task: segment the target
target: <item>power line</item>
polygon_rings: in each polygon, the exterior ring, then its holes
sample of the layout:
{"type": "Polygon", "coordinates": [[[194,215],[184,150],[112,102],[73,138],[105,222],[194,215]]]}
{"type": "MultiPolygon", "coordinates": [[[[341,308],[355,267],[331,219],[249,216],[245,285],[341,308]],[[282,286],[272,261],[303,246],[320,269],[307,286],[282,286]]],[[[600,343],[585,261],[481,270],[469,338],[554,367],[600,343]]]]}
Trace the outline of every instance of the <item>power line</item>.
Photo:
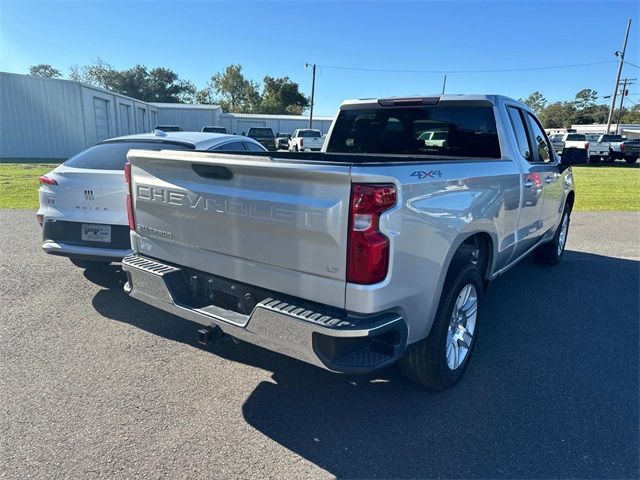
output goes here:
{"type": "Polygon", "coordinates": [[[640,68],[640,66],[639,66],[627,61],[624,61],[624,63],[637,68],[640,68]]]}
{"type": "Polygon", "coordinates": [[[326,69],[353,71],[373,72],[392,73],[412,73],[435,74],[454,74],[477,73],[497,73],[520,72],[561,69],[574,68],[613,63],[617,60],[607,60],[605,61],[597,61],[585,63],[552,66],[532,67],[519,68],[499,69],[467,70],[414,70],[392,69],[387,69],[360,67],[351,67],[331,65],[318,65],[318,67],[326,69]]]}

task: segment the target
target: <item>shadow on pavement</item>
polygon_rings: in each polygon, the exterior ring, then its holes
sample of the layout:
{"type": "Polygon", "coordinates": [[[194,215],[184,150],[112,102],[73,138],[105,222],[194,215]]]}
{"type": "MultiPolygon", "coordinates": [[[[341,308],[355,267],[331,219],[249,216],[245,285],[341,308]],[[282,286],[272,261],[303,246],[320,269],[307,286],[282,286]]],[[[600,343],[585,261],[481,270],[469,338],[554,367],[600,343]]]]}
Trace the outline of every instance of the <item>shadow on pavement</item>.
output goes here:
{"type": "MultiPolygon", "coordinates": [[[[448,392],[433,394],[404,380],[393,367],[367,376],[339,376],[245,343],[212,346],[213,354],[273,372],[273,381],[260,383],[242,406],[245,420],[258,431],[339,478],[392,477],[396,478],[435,477],[458,478],[537,477],[638,478],[638,410],[639,274],[640,262],[569,251],[558,267],[544,267],[527,260],[490,285],[474,358],[461,383],[448,392]]],[[[167,338],[195,345],[196,324],[157,310],[127,297],[121,290],[124,274],[116,272],[119,278],[95,296],[93,306],[105,317],[127,323],[167,338]]]]}

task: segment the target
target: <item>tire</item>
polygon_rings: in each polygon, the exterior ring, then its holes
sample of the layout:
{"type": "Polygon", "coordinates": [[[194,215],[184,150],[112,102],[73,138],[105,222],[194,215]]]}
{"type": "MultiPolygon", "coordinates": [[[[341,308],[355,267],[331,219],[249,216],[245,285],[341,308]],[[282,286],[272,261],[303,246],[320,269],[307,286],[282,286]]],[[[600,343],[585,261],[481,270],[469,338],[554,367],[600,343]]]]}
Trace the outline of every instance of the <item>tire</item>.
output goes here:
{"type": "Polygon", "coordinates": [[[95,270],[106,269],[110,264],[110,262],[94,261],[81,259],[71,258],[70,257],[70,261],[76,266],[88,270],[95,270]]]}
{"type": "Polygon", "coordinates": [[[626,163],[632,165],[630,164],[635,164],[637,160],[637,157],[626,157],[625,160],[626,163]]]}
{"type": "Polygon", "coordinates": [[[566,245],[569,230],[571,209],[570,209],[569,205],[565,205],[561,221],[559,226],[552,240],[541,245],[533,251],[533,257],[536,262],[548,265],[556,265],[561,261],[566,245]]]}
{"type": "Polygon", "coordinates": [[[438,308],[430,333],[426,338],[411,346],[399,363],[399,367],[404,376],[411,381],[437,391],[444,390],[453,386],[460,380],[470,360],[476,341],[478,330],[478,319],[480,315],[484,291],[482,277],[476,265],[467,263],[447,276],[438,308]],[[473,326],[468,325],[471,317],[464,319],[464,328],[459,318],[453,319],[460,295],[463,299],[466,291],[471,293],[462,305],[462,310],[473,317],[473,326]],[[450,324],[457,321],[461,323],[455,330],[459,335],[457,339],[451,336],[450,324]],[[457,366],[451,367],[454,356],[452,340],[458,348],[457,366]],[[470,331],[472,335],[462,335],[470,331]],[[475,294],[475,305],[472,299],[475,294]]]}
{"type": "Polygon", "coordinates": [[[589,159],[589,164],[595,164],[600,162],[600,157],[596,156],[590,156],[589,159]]]}

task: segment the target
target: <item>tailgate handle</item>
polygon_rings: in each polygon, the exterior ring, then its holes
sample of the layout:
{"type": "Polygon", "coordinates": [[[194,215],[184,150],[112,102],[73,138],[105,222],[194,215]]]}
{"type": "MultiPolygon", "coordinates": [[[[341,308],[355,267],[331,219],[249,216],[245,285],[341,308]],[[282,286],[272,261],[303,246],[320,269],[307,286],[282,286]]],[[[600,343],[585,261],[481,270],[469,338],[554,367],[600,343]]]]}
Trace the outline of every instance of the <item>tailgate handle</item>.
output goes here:
{"type": "Polygon", "coordinates": [[[210,165],[196,164],[192,164],[192,168],[195,173],[201,177],[214,179],[221,180],[230,180],[234,177],[232,171],[227,168],[222,166],[210,165]]]}

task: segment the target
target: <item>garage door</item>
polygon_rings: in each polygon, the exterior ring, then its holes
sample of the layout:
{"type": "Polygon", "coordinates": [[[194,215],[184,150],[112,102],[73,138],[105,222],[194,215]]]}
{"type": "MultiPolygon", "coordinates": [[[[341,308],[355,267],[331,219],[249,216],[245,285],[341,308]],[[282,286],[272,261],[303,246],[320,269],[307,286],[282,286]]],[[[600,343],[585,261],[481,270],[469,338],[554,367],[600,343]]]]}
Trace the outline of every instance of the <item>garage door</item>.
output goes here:
{"type": "Polygon", "coordinates": [[[130,122],[130,116],[131,106],[124,104],[119,104],[120,116],[120,135],[127,135],[131,133],[130,122]]]}
{"type": "Polygon", "coordinates": [[[94,111],[96,131],[96,138],[98,142],[109,138],[110,136],[109,126],[108,107],[108,101],[100,98],[94,97],[94,111]]]}
{"type": "Polygon", "coordinates": [[[146,109],[138,107],[137,110],[137,116],[136,114],[137,120],[137,133],[142,133],[147,131],[146,124],[147,124],[146,115],[146,109]]]}

